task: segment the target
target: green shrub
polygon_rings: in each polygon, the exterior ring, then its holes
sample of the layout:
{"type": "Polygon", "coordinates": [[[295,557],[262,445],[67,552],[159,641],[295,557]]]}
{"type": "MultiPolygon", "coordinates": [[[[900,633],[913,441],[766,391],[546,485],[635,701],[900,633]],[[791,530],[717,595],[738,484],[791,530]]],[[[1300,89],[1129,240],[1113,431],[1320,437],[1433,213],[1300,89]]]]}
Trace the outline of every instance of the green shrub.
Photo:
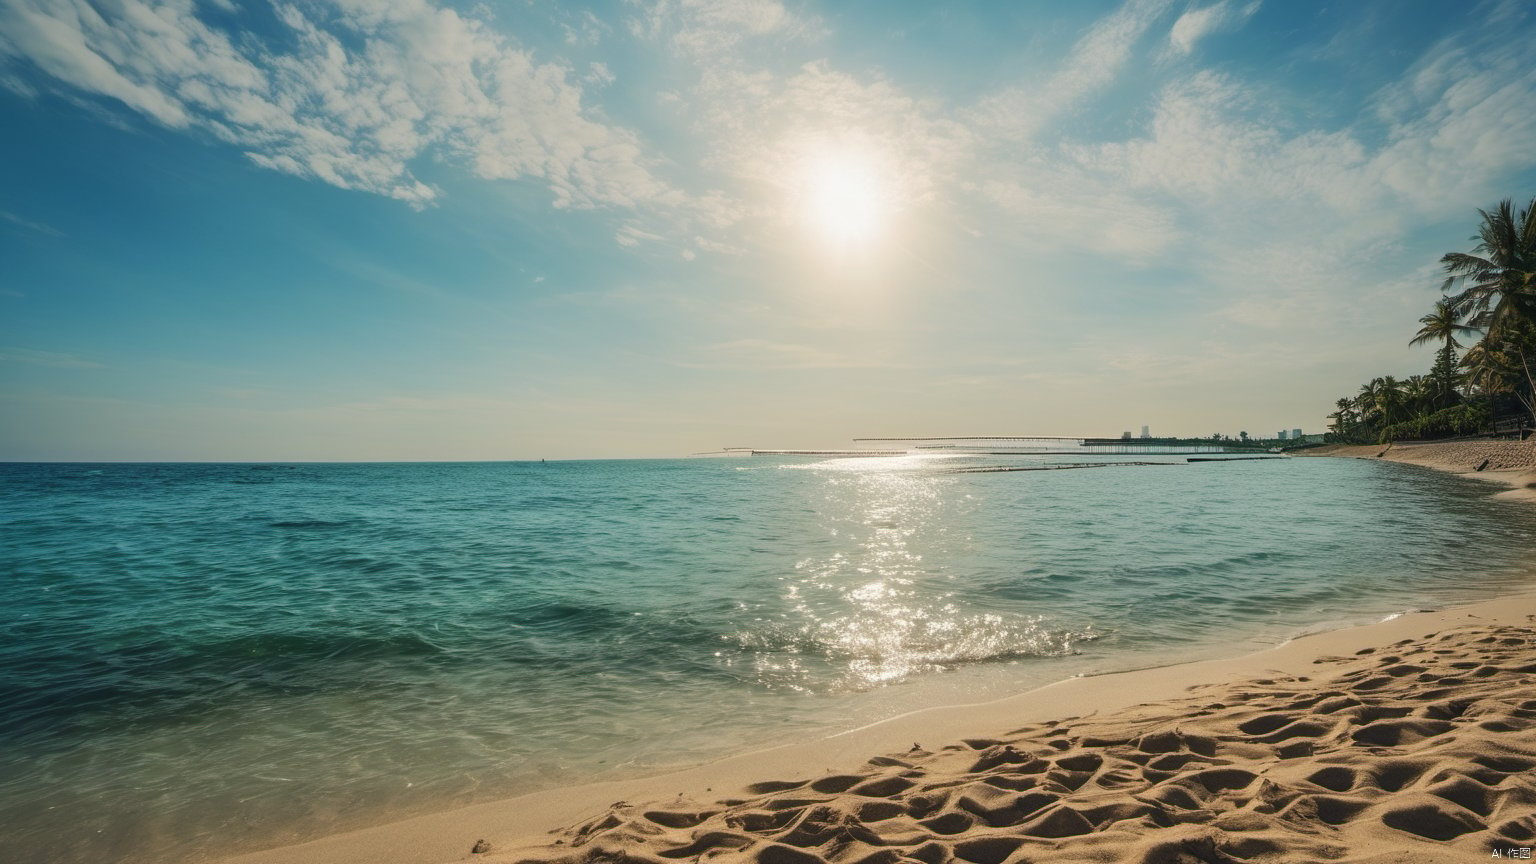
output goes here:
{"type": "Polygon", "coordinates": [[[1395,441],[1427,440],[1478,434],[1487,430],[1490,423],[1490,413],[1487,405],[1468,403],[1444,409],[1415,419],[1386,426],[1380,432],[1378,443],[1389,443],[1395,441]]]}
{"type": "Polygon", "coordinates": [[[1378,443],[1378,431],[1375,427],[1358,424],[1342,432],[1332,431],[1325,433],[1324,443],[1332,444],[1363,445],[1378,443]]]}

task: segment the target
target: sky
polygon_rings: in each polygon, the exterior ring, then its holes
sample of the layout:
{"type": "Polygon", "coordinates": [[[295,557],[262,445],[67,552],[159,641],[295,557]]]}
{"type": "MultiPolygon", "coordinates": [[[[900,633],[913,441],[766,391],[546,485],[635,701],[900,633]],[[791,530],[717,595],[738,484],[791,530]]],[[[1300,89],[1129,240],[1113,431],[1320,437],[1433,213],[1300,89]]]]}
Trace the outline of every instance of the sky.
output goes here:
{"type": "Polygon", "coordinates": [[[1300,2],[1296,0],[950,3],[643,0],[599,4],[406,0],[0,0],[0,460],[456,460],[675,456],[725,447],[847,447],[855,437],[963,435],[1187,435],[1321,431],[1335,400],[1375,375],[1426,373],[1434,350],[1407,344],[1440,292],[1439,256],[1471,247],[1480,208],[1536,196],[1536,5],[1518,2],[1300,2]]]}

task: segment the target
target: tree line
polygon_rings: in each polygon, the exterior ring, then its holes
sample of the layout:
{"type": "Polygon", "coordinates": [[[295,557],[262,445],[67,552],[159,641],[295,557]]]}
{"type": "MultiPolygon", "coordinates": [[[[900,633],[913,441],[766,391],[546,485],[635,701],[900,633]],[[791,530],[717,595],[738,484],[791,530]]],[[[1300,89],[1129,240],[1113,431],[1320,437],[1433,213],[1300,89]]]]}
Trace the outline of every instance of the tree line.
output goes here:
{"type": "Polygon", "coordinates": [[[1381,376],[1364,383],[1356,394],[1338,399],[1330,420],[1330,439],[1346,443],[1377,443],[1465,436],[1536,425],[1536,262],[1536,202],[1536,198],[1518,211],[1508,198],[1490,210],[1479,210],[1481,220],[1472,253],[1449,252],[1440,259],[1446,276],[1441,297],[1419,322],[1421,326],[1409,344],[1438,346],[1429,373],[1405,377],[1381,376]]]}

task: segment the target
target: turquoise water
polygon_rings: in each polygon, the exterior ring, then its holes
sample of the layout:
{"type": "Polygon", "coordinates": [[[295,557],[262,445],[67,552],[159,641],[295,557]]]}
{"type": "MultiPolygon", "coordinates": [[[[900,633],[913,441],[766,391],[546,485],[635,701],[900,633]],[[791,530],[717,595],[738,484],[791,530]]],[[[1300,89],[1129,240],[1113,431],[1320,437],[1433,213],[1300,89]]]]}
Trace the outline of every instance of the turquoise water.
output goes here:
{"type": "Polygon", "coordinates": [[[752,459],[392,465],[0,465],[0,830],[0,861],[166,860],[295,841],[338,829],[590,778],[631,775],[867,722],[924,705],[999,696],[1070,675],[1211,655],[1419,607],[1489,596],[1526,583],[1534,508],[1491,500],[1494,486],[1405,466],[1354,460],[1299,459],[1002,473],[956,473],[956,467],[1035,464],[1047,458],[752,459]]]}

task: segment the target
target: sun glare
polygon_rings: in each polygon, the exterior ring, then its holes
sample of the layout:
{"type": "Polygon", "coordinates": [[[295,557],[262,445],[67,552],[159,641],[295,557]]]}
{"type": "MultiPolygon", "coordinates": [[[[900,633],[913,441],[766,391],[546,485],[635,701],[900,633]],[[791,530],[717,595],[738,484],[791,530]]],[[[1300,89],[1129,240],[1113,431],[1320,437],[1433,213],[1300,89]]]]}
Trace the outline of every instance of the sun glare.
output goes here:
{"type": "Polygon", "coordinates": [[[811,153],[804,159],[799,191],[801,216],[808,229],[819,238],[836,247],[843,248],[868,246],[880,238],[887,226],[891,215],[893,199],[890,175],[876,154],[867,150],[849,147],[826,147],[811,153]]]}

